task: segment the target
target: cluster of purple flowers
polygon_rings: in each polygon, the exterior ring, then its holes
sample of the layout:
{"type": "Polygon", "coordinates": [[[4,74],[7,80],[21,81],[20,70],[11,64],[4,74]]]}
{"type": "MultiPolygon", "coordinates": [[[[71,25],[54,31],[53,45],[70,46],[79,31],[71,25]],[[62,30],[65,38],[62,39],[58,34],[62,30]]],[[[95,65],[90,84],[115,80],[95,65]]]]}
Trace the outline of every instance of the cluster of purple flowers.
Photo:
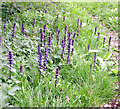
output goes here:
{"type": "Polygon", "coordinates": [[[97,31],[97,27],[95,27],[95,35],[97,31]]]}
{"type": "Polygon", "coordinates": [[[45,46],[44,55],[45,53],[44,62],[44,70],[45,72],[45,67],[48,61],[48,59],[47,48],[45,46]]]}
{"type": "Polygon", "coordinates": [[[99,39],[100,33],[98,32],[97,42],[99,39]]]}
{"type": "Polygon", "coordinates": [[[48,43],[48,53],[51,53],[51,38],[50,33],[49,31],[48,43]]]}
{"type": "Polygon", "coordinates": [[[40,69],[42,68],[42,53],[40,49],[40,43],[38,46],[38,57],[39,67],[38,67],[41,75],[41,73],[40,69]]]}
{"type": "Polygon", "coordinates": [[[22,77],[23,75],[23,68],[21,64],[20,66],[20,71],[22,77]]]}
{"type": "Polygon", "coordinates": [[[16,23],[14,23],[13,29],[12,38],[14,38],[15,33],[15,29],[16,23]]]}
{"type": "Polygon", "coordinates": [[[11,51],[9,51],[8,56],[9,66],[10,64],[9,68],[11,68],[12,63],[13,65],[13,61],[12,57],[13,59],[13,55],[11,51]]]}
{"type": "Polygon", "coordinates": [[[59,68],[57,66],[56,70],[56,74],[55,78],[58,78],[59,68]]]}
{"type": "Polygon", "coordinates": [[[82,26],[82,21],[81,19],[80,26],[81,28],[82,26]]]}
{"type": "Polygon", "coordinates": [[[23,37],[25,33],[24,27],[24,24],[22,22],[22,29],[21,27],[22,31],[23,37]]]}
{"type": "Polygon", "coordinates": [[[41,42],[41,46],[42,46],[43,38],[43,34],[42,29],[40,29],[41,33],[40,42],[41,42]]]}

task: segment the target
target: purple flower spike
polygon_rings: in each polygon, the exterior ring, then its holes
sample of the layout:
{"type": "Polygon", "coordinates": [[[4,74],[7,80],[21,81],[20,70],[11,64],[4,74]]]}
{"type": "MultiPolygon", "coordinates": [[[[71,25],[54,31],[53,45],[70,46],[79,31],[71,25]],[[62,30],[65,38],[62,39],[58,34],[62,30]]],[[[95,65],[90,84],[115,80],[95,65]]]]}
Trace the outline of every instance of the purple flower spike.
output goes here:
{"type": "Polygon", "coordinates": [[[88,20],[87,18],[87,22],[88,24],[88,20]]]}
{"type": "Polygon", "coordinates": [[[48,53],[51,53],[51,37],[49,32],[48,43],[48,48],[49,46],[48,50],[48,53]]]}
{"type": "Polygon", "coordinates": [[[79,36],[79,28],[77,31],[77,36],[79,36]]]}
{"type": "Polygon", "coordinates": [[[0,47],[1,45],[2,39],[1,41],[2,37],[0,37],[0,47]]]}
{"type": "Polygon", "coordinates": [[[44,63],[44,70],[45,72],[45,67],[48,61],[48,59],[47,48],[45,46],[45,50],[44,53],[45,51],[44,63]]]}
{"type": "Polygon", "coordinates": [[[65,64],[69,64],[69,54],[67,57],[67,63],[65,64]]]}
{"type": "Polygon", "coordinates": [[[95,35],[97,31],[97,27],[95,27],[95,35]]]}
{"type": "Polygon", "coordinates": [[[57,39],[57,44],[58,46],[60,35],[60,30],[58,30],[57,39]]]}
{"type": "Polygon", "coordinates": [[[80,26],[81,28],[82,26],[82,21],[81,19],[80,26]]]}
{"type": "Polygon", "coordinates": [[[96,51],[94,54],[94,64],[96,61],[96,51]]]}
{"type": "Polygon", "coordinates": [[[12,38],[14,38],[15,30],[16,23],[14,23],[13,30],[12,38]]]}
{"type": "Polygon", "coordinates": [[[24,24],[22,22],[22,29],[21,27],[22,31],[23,37],[25,33],[24,30],[24,24]]]}
{"type": "Polygon", "coordinates": [[[98,32],[97,42],[99,39],[100,33],[98,32]]]}
{"type": "Polygon", "coordinates": [[[44,26],[44,35],[46,31],[46,23],[44,26]]]}
{"type": "Polygon", "coordinates": [[[33,21],[33,27],[34,29],[35,22],[35,18],[33,21]]]}
{"type": "Polygon", "coordinates": [[[67,26],[65,26],[65,36],[67,32],[67,26]]]}
{"type": "Polygon", "coordinates": [[[88,44],[88,46],[88,51],[90,48],[88,44]]]}
{"type": "Polygon", "coordinates": [[[23,75],[23,68],[21,64],[20,66],[20,71],[22,77],[23,75]]]}
{"type": "Polygon", "coordinates": [[[41,68],[42,64],[42,53],[40,51],[38,57],[39,67],[37,68],[41,69],[42,67],[41,68]]]}
{"type": "Polygon", "coordinates": [[[40,43],[38,46],[38,55],[40,52],[40,43]]]}
{"type": "Polygon", "coordinates": [[[55,78],[58,78],[59,70],[58,66],[56,70],[56,74],[55,78]]]}
{"type": "Polygon", "coordinates": [[[63,18],[63,22],[65,22],[65,15],[63,18]]]}
{"type": "Polygon", "coordinates": [[[72,46],[74,46],[74,38],[72,41],[72,46]]]}
{"type": "Polygon", "coordinates": [[[77,27],[79,24],[79,19],[78,17],[77,27]]]}
{"type": "Polygon", "coordinates": [[[42,47],[43,37],[43,32],[41,32],[41,37],[40,42],[41,40],[41,45],[42,47]]]}
{"type": "Polygon", "coordinates": [[[75,34],[74,32],[73,39],[75,39],[76,32],[75,34]]]}
{"type": "Polygon", "coordinates": [[[109,37],[109,47],[111,42],[111,37],[109,37]]]}
{"type": "Polygon", "coordinates": [[[68,32],[68,43],[71,35],[71,32],[68,32]]]}
{"type": "Polygon", "coordinates": [[[62,47],[63,49],[64,44],[64,40],[62,40],[61,48],[62,47]]]}
{"type": "Polygon", "coordinates": [[[68,46],[68,53],[69,55],[70,51],[71,39],[69,39],[68,46]]]}
{"type": "Polygon", "coordinates": [[[75,48],[72,48],[71,55],[73,55],[74,49],[75,48]]]}
{"type": "Polygon", "coordinates": [[[10,67],[8,68],[11,68],[11,66],[13,63],[13,58],[12,60],[13,56],[11,51],[9,51],[8,55],[8,59],[10,67]]]}
{"type": "Polygon", "coordinates": [[[105,42],[105,36],[103,39],[103,45],[105,42]]]}

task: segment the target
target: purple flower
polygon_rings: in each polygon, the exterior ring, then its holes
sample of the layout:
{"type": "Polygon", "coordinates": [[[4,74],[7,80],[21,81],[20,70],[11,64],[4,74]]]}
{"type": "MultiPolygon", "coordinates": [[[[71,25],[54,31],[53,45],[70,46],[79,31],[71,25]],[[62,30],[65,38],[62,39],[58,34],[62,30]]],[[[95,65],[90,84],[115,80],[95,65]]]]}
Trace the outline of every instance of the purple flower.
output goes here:
{"type": "Polygon", "coordinates": [[[105,36],[103,39],[103,46],[105,42],[105,36]]]}
{"type": "Polygon", "coordinates": [[[16,23],[14,23],[13,29],[12,38],[14,38],[15,30],[16,23]]]}
{"type": "Polygon", "coordinates": [[[0,37],[0,47],[1,45],[2,39],[1,41],[2,37],[0,37]]]}
{"type": "Polygon", "coordinates": [[[62,51],[61,58],[63,58],[63,56],[65,45],[64,40],[62,40],[62,45],[61,43],[62,51]]]}
{"type": "Polygon", "coordinates": [[[71,32],[68,32],[68,43],[71,35],[71,32]]]}
{"type": "Polygon", "coordinates": [[[63,18],[63,23],[65,20],[65,15],[63,18]]]}
{"type": "Polygon", "coordinates": [[[109,47],[111,42],[111,37],[109,37],[109,47]]]}
{"type": "Polygon", "coordinates": [[[57,66],[56,71],[56,73],[55,76],[56,74],[55,78],[58,78],[59,68],[57,66]]]}
{"type": "Polygon", "coordinates": [[[42,68],[42,53],[43,52],[39,51],[38,58],[39,67],[38,67],[41,75],[41,73],[40,69],[42,68]]]}
{"type": "Polygon", "coordinates": [[[57,22],[55,19],[55,24],[56,26],[57,22]]]}
{"type": "Polygon", "coordinates": [[[72,48],[71,55],[73,55],[74,49],[75,48],[72,48]]]}
{"type": "Polygon", "coordinates": [[[99,39],[99,37],[100,33],[98,32],[97,42],[99,39]]]}
{"type": "Polygon", "coordinates": [[[88,46],[88,51],[90,48],[88,44],[88,46]]]}
{"type": "Polygon", "coordinates": [[[67,32],[67,26],[65,26],[65,36],[67,32]]]}
{"type": "Polygon", "coordinates": [[[40,43],[38,46],[38,55],[40,52],[40,43]]]}
{"type": "Polygon", "coordinates": [[[96,61],[96,51],[94,54],[94,64],[96,61]]]}
{"type": "Polygon", "coordinates": [[[44,35],[46,31],[46,23],[44,26],[44,35]]]}
{"type": "Polygon", "coordinates": [[[97,31],[97,27],[95,27],[95,35],[97,31]]]}
{"type": "Polygon", "coordinates": [[[43,32],[41,30],[41,35],[40,42],[41,40],[41,45],[42,47],[43,37],[43,32]]]}
{"type": "Polygon", "coordinates": [[[74,46],[74,39],[72,39],[72,46],[74,46]]]}
{"type": "Polygon", "coordinates": [[[81,19],[80,26],[81,28],[82,26],[82,21],[81,19]]]}
{"type": "Polygon", "coordinates": [[[46,11],[44,8],[43,13],[47,13],[47,9],[46,11]]]}
{"type": "Polygon", "coordinates": [[[12,60],[13,56],[13,55],[11,51],[9,51],[8,55],[8,59],[10,67],[8,68],[11,68],[11,66],[13,63],[13,58],[12,60]]]}
{"type": "Polygon", "coordinates": [[[58,30],[57,39],[57,44],[58,46],[60,35],[60,30],[58,30]]]}
{"type": "Polygon", "coordinates": [[[40,10],[37,11],[40,13],[40,10]]]}
{"type": "Polygon", "coordinates": [[[67,63],[65,64],[69,64],[69,54],[67,57],[67,63]]]}
{"type": "Polygon", "coordinates": [[[50,31],[49,33],[48,41],[48,45],[49,49],[48,47],[48,53],[51,53],[50,49],[51,51],[51,40],[50,31]]]}
{"type": "Polygon", "coordinates": [[[77,36],[79,36],[79,28],[77,31],[77,36]]]}
{"type": "Polygon", "coordinates": [[[92,63],[90,66],[90,69],[92,69],[92,63]]]}
{"type": "Polygon", "coordinates": [[[44,60],[44,70],[45,72],[45,67],[48,61],[48,59],[47,48],[45,46],[45,52],[44,50],[45,55],[44,60]]]}
{"type": "Polygon", "coordinates": [[[73,39],[75,39],[76,32],[75,34],[74,32],[73,39]]]}
{"type": "Polygon", "coordinates": [[[35,22],[35,18],[33,21],[33,27],[34,29],[35,22]]]}
{"type": "Polygon", "coordinates": [[[70,53],[70,49],[71,39],[69,39],[68,42],[68,55],[70,53]]]}
{"type": "Polygon", "coordinates": [[[20,66],[20,71],[22,77],[23,75],[23,68],[21,64],[20,66]]]}
{"type": "Polygon", "coordinates": [[[24,24],[22,22],[22,29],[21,27],[22,31],[23,37],[25,33],[24,30],[24,24]]]}
{"type": "Polygon", "coordinates": [[[58,26],[56,26],[56,31],[58,31],[58,26]]]}
{"type": "Polygon", "coordinates": [[[79,25],[79,19],[78,17],[77,26],[79,25]]]}
{"type": "Polygon", "coordinates": [[[87,22],[88,24],[88,20],[87,18],[87,22]]]}
{"type": "Polygon", "coordinates": [[[93,32],[92,28],[91,31],[92,32],[93,32]]]}

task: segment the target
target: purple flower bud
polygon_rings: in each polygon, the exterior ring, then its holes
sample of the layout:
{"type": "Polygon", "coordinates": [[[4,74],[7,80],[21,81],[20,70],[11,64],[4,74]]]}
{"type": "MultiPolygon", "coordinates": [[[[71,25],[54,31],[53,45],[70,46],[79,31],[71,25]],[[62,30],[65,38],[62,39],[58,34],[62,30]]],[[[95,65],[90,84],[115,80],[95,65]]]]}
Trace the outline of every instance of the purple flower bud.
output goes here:
{"type": "Polygon", "coordinates": [[[61,48],[62,47],[63,49],[64,44],[64,40],[62,40],[61,48]]]}
{"type": "Polygon", "coordinates": [[[37,11],[40,13],[40,10],[37,11]]]}
{"type": "Polygon", "coordinates": [[[65,15],[63,18],[63,23],[65,20],[65,15]]]}
{"type": "Polygon", "coordinates": [[[88,51],[90,48],[88,44],[88,46],[88,51]]]}
{"type": "Polygon", "coordinates": [[[10,69],[12,64],[13,64],[13,59],[12,61],[13,56],[11,51],[9,51],[8,56],[8,60],[10,65],[10,69]]]}
{"type": "Polygon", "coordinates": [[[92,69],[92,63],[90,66],[90,69],[92,69]]]}
{"type": "Polygon", "coordinates": [[[21,64],[20,66],[20,71],[22,77],[23,75],[23,68],[21,64]]]}
{"type": "Polygon", "coordinates": [[[111,37],[109,37],[109,47],[111,42],[111,37]]]}
{"type": "Polygon", "coordinates": [[[67,57],[67,63],[65,64],[69,64],[69,54],[67,57]]]}
{"type": "Polygon", "coordinates": [[[81,28],[82,26],[82,21],[81,19],[80,26],[81,28]]]}
{"type": "Polygon", "coordinates": [[[74,46],[74,39],[72,39],[72,46],[74,46]]]}
{"type": "Polygon", "coordinates": [[[99,37],[100,33],[98,32],[97,42],[99,39],[99,37]]]}
{"type": "Polygon", "coordinates": [[[57,21],[59,16],[60,15],[57,15],[57,21]]]}
{"type": "Polygon", "coordinates": [[[44,8],[43,13],[47,13],[47,9],[46,11],[44,8]]]}
{"type": "Polygon", "coordinates": [[[14,38],[15,30],[16,23],[14,23],[13,30],[12,38],[14,38]]]}
{"type": "Polygon", "coordinates": [[[56,31],[58,31],[58,26],[56,26],[56,31]]]}
{"type": "Polygon", "coordinates": [[[97,27],[95,27],[95,35],[97,31],[97,27]]]}
{"type": "Polygon", "coordinates": [[[55,19],[55,24],[56,26],[57,22],[55,19]]]}
{"type": "Polygon", "coordinates": [[[42,32],[42,28],[40,28],[40,34],[42,32]]]}
{"type": "Polygon", "coordinates": [[[22,31],[23,37],[25,33],[24,30],[24,24],[22,22],[22,29],[21,27],[22,31]]]}
{"type": "Polygon", "coordinates": [[[73,38],[74,39],[76,34],[77,33],[74,33],[73,38]]]}
{"type": "Polygon", "coordinates": [[[73,55],[74,49],[75,48],[72,48],[71,55],[73,55]]]}
{"type": "Polygon", "coordinates": [[[6,32],[6,24],[4,22],[4,32],[6,32]]]}
{"type": "Polygon", "coordinates": [[[94,62],[96,62],[96,51],[94,54],[94,62]]]}
{"type": "Polygon", "coordinates": [[[44,26],[44,35],[46,31],[46,23],[44,26]]]}
{"type": "Polygon", "coordinates": [[[91,31],[92,32],[93,32],[92,28],[91,31]]]}
{"type": "Polygon", "coordinates": [[[35,22],[35,18],[33,21],[33,27],[34,29],[35,22]]]}
{"type": "Polygon", "coordinates": [[[59,69],[57,66],[56,70],[56,74],[55,78],[57,78],[58,77],[59,69]]]}

